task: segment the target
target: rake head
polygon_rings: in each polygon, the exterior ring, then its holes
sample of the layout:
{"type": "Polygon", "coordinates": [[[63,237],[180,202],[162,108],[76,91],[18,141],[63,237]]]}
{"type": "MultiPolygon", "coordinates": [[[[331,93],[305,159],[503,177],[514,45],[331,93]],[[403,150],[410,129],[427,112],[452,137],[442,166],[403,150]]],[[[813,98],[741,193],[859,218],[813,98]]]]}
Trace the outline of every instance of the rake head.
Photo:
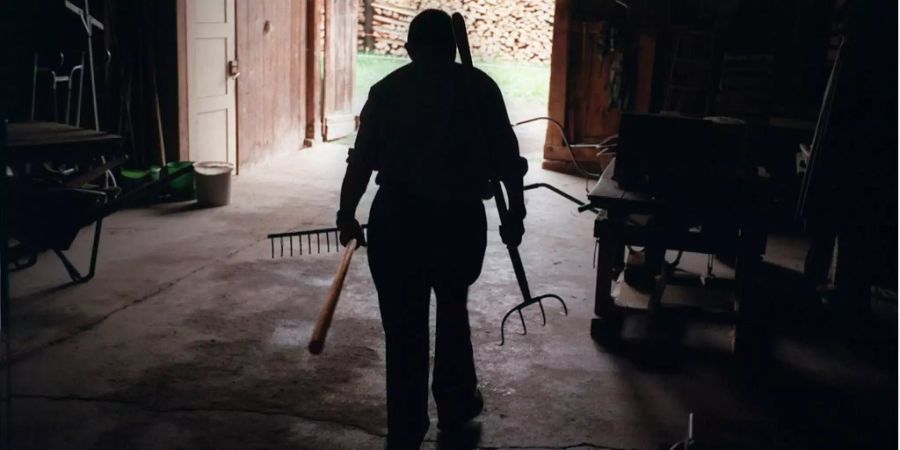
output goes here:
{"type": "MultiPolygon", "coordinates": [[[[324,228],[318,229],[270,234],[267,236],[270,241],[271,247],[271,257],[275,259],[276,253],[281,257],[293,257],[295,252],[295,241],[297,256],[302,256],[305,250],[307,255],[324,253],[337,252],[341,250],[338,228],[324,228]],[[284,244],[287,240],[287,246],[284,244]]],[[[366,231],[367,225],[360,226],[366,231]]]]}

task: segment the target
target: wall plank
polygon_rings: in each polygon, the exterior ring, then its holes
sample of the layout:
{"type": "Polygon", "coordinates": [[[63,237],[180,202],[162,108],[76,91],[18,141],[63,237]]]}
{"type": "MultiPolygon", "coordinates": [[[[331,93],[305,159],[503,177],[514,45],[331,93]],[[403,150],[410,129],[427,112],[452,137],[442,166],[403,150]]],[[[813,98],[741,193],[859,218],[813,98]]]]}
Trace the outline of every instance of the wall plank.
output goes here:
{"type": "Polygon", "coordinates": [[[238,158],[241,165],[251,164],[279,151],[300,149],[303,143],[305,123],[305,82],[304,65],[306,58],[304,53],[306,4],[303,0],[236,0],[237,41],[237,56],[241,73],[237,85],[238,121],[238,158]]]}

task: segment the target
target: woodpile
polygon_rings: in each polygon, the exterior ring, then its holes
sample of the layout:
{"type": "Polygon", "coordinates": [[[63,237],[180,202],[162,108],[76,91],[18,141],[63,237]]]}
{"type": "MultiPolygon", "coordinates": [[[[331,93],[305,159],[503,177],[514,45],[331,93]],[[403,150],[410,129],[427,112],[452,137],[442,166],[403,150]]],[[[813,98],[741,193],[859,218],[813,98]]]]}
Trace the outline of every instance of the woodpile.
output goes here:
{"type": "Polygon", "coordinates": [[[466,19],[473,56],[477,59],[491,61],[495,60],[546,63],[550,62],[554,1],[550,0],[360,0],[359,14],[358,39],[360,51],[384,55],[406,56],[404,46],[409,23],[418,11],[430,8],[437,8],[449,12],[461,12],[466,19]]]}

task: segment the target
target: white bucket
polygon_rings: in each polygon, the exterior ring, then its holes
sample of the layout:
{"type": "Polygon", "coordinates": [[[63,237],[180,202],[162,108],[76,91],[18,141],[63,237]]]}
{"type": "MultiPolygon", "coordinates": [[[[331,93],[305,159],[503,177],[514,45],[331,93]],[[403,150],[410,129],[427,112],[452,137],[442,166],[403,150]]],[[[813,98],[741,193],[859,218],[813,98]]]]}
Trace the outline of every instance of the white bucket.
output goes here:
{"type": "Polygon", "coordinates": [[[232,163],[222,162],[200,162],[194,164],[197,200],[199,204],[207,206],[223,206],[228,204],[230,200],[230,190],[231,174],[233,167],[232,163]]]}

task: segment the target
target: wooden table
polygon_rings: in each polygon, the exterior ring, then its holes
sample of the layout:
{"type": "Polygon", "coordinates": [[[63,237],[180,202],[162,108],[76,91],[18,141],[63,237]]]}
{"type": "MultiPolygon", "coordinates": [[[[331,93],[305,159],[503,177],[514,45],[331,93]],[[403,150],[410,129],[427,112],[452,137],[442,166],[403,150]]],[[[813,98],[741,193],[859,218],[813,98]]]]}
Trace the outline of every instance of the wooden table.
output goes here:
{"type": "Polygon", "coordinates": [[[122,137],[111,133],[80,128],[64,124],[47,122],[24,122],[7,124],[6,158],[8,163],[16,164],[28,162],[37,163],[48,161],[83,161],[102,156],[114,156],[122,154],[121,145],[122,137]]]}
{"type": "Polygon", "coordinates": [[[84,170],[76,176],[65,180],[65,186],[76,188],[96,179],[125,162],[126,158],[121,146],[122,136],[101,131],[85,129],[59,123],[45,122],[8,123],[5,162],[16,172],[25,171],[29,165],[49,162],[90,164],[90,169],[84,170]]]}
{"type": "MultiPolygon", "coordinates": [[[[660,216],[677,216],[682,212],[667,202],[642,191],[625,189],[612,179],[615,169],[614,159],[603,173],[588,197],[591,205],[602,210],[595,221],[594,235],[598,244],[598,255],[594,312],[597,317],[592,323],[592,335],[600,339],[618,338],[623,315],[635,309],[617,305],[613,294],[616,281],[625,266],[625,245],[655,247],[662,250],[679,250],[711,254],[730,252],[736,256],[734,291],[737,302],[744,303],[734,312],[735,330],[734,349],[740,352],[741,340],[752,332],[748,304],[753,303],[750,287],[765,248],[765,229],[754,221],[750,205],[730,205],[732,209],[746,212],[735,217],[733,233],[717,233],[712,235],[683,227],[669,227],[661,225],[672,221],[653,221],[660,216]]],[[[656,298],[651,294],[650,313],[660,309],[661,291],[656,298]]],[[[712,218],[725,213],[714,208],[704,212],[712,218]]],[[[667,282],[663,273],[662,283],[667,282]]]]}

